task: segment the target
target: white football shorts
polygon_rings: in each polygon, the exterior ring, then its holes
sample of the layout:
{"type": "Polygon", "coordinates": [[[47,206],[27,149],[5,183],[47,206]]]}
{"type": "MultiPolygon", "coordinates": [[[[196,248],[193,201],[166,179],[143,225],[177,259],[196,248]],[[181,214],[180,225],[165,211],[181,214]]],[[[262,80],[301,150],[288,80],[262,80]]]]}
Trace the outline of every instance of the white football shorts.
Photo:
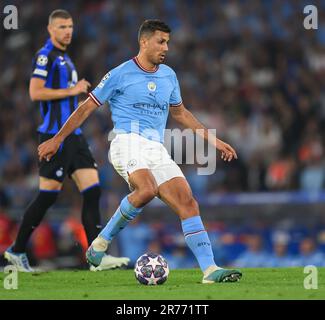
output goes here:
{"type": "Polygon", "coordinates": [[[140,169],[149,169],[153,175],[158,186],[167,181],[175,177],[181,177],[185,178],[184,175],[178,165],[172,160],[165,147],[161,143],[147,139],[135,133],[130,133],[126,134],[117,134],[111,143],[109,153],[110,160],[117,173],[123,177],[129,185],[128,177],[133,172],[140,169]]]}

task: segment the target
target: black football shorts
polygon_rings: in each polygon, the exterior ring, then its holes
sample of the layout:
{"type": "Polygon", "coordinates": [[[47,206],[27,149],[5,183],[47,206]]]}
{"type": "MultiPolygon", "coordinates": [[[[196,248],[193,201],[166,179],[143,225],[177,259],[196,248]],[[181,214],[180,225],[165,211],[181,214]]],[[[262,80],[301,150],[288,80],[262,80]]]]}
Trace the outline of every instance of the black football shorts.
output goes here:
{"type": "MultiPolygon", "coordinates": [[[[46,178],[53,179],[62,183],[67,173],[70,178],[74,171],[78,169],[87,168],[93,168],[97,169],[97,165],[89,149],[88,144],[83,135],[76,135],[72,134],[67,137],[61,145],[56,154],[48,161],[43,159],[39,164],[39,175],[46,178]]],[[[39,144],[53,137],[55,135],[39,133],[39,144]]]]}

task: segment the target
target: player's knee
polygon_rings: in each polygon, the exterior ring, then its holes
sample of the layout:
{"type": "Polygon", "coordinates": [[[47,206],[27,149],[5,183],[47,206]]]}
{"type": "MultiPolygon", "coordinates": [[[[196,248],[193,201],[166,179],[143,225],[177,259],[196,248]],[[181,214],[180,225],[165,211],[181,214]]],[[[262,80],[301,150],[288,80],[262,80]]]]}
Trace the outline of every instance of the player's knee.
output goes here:
{"type": "Polygon", "coordinates": [[[84,199],[84,201],[88,201],[93,202],[99,201],[99,199],[101,195],[101,189],[98,183],[95,184],[90,186],[80,191],[84,199]]]}
{"type": "Polygon", "coordinates": [[[40,177],[39,189],[42,191],[46,191],[50,192],[59,191],[62,189],[62,182],[57,181],[52,179],[48,179],[43,177],[40,177]]]}

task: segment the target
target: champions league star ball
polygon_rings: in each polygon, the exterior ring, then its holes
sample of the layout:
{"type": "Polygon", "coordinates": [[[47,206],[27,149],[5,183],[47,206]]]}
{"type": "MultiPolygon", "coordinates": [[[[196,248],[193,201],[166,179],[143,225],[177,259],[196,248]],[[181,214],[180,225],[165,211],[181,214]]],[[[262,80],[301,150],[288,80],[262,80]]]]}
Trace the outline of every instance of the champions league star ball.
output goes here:
{"type": "Polygon", "coordinates": [[[135,276],[139,283],[146,285],[158,285],[162,284],[167,280],[169,272],[169,268],[167,262],[161,255],[153,253],[146,253],[139,257],[135,264],[134,273],[135,271],[135,276]]]}

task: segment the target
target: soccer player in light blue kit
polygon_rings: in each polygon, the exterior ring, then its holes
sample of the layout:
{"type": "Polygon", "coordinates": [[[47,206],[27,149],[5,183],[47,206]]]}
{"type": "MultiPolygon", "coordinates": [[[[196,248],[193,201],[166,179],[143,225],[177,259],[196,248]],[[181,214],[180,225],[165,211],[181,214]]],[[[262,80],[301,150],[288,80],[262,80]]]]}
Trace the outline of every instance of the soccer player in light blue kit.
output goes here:
{"type": "Polygon", "coordinates": [[[133,191],[123,199],[115,213],[88,249],[86,256],[89,263],[95,266],[99,265],[110,243],[116,234],[120,231],[133,219],[140,214],[145,205],[157,196],[176,212],[180,218],[186,242],[195,256],[203,273],[202,283],[230,282],[239,280],[242,275],[239,270],[223,269],[215,264],[210,241],[199,214],[199,207],[193,196],[189,185],[179,167],[171,158],[163,145],[165,129],[168,113],[183,126],[194,131],[201,129],[198,133],[216,147],[221,153],[221,158],[225,161],[230,161],[237,158],[235,150],[229,145],[212,135],[185,107],[182,101],[179,85],[175,72],[169,67],[163,64],[168,48],[170,29],[166,24],[158,20],[146,20],[140,27],[138,35],[140,50],[136,57],[122,64],[108,72],[89,96],[70,117],[60,131],[52,138],[39,146],[39,159],[50,159],[56,152],[63,141],[75,128],[79,127],[92,112],[107,101],[110,105],[116,136],[111,144],[110,151],[111,160],[115,169],[127,182],[133,191]]]}

